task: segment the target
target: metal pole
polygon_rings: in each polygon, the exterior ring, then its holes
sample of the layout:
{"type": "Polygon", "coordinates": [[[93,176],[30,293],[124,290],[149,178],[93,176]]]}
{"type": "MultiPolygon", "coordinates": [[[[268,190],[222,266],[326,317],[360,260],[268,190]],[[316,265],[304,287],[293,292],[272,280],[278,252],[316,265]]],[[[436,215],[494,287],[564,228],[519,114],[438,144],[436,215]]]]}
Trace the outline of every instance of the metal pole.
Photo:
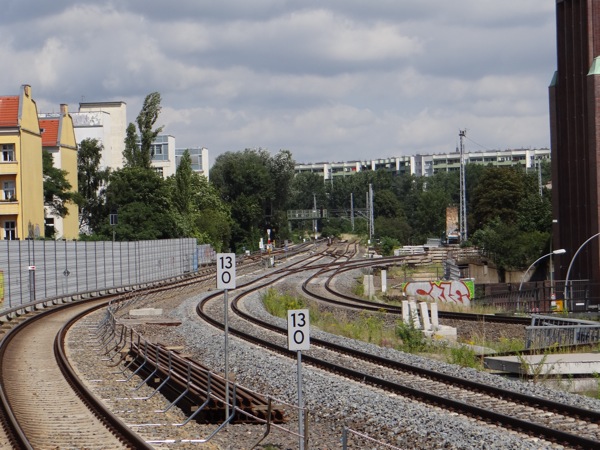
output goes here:
{"type": "Polygon", "coordinates": [[[461,243],[468,240],[466,206],[466,184],[464,152],[464,138],[466,135],[466,130],[459,130],[460,144],[460,197],[459,228],[461,243]]]}
{"type": "Polygon", "coordinates": [[[524,282],[526,276],[530,269],[537,263],[543,259],[554,254],[561,254],[565,253],[565,249],[558,249],[554,251],[544,255],[539,258],[532,263],[525,272],[521,280],[519,287],[517,301],[517,310],[519,310],[520,302],[520,295],[522,286],[524,282]]]}
{"type": "Polygon", "coordinates": [[[313,198],[314,202],[313,207],[314,214],[313,215],[314,217],[313,222],[313,226],[315,237],[315,243],[316,245],[317,237],[317,221],[316,214],[317,216],[317,211],[316,194],[313,193],[313,198]]]}
{"type": "Polygon", "coordinates": [[[297,352],[297,376],[298,398],[298,404],[299,408],[298,411],[299,433],[299,449],[304,450],[304,409],[302,393],[302,383],[301,360],[301,352],[299,349],[297,352]]]}
{"type": "Polygon", "coordinates": [[[351,210],[350,208],[351,216],[351,228],[353,232],[354,230],[354,208],[353,197],[353,193],[351,193],[350,196],[350,204],[351,210]]]}
{"type": "Polygon", "coordinates": [[[225,399],[226,413],[225,418],[229,418],[229,378],[228,343],[228,291],[226,288],[224,291],[224,349],[225,361],[224,365],[225,377],[225,386],[226,390],[225,395],[225,399]]]}

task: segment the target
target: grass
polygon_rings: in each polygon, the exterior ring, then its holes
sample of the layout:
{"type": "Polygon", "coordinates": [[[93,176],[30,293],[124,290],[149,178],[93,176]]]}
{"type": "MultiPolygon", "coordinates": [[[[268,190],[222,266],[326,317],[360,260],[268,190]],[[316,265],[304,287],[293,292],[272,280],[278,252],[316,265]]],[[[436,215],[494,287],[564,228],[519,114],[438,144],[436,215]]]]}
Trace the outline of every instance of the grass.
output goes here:
{"type": "MultiPolygon", "coordinates": [[[[288,293],[282,293],[271,287],[262,297],[266,310],[274,316],[286,318],[288,309],[309,309],[311,326],[329,333],[403,351],[407,353],[412,353],[479,370],[484,370],[483,357],[477,354],[473,346],[487,347],[501,353],[508,352],[518,352],[526,347],[522,338],[502,337],[495,341],[486,340],[485,332],[472,335],[468,342],[454,344],[444,341],[439,341],[426,338],[421,330],[414,327],[413,323],[407,324],[399,320],[395,320],[388,316],[384,310],[373,313],[364,311],[356,314],[343,310],[334,313],[318,304],[288,293]]],[[[534,383],[545,381],[549,376],[541,372],[548,354],[565,351],[556,346],[545,350],[545,357],[540,364],[528,367],[528,372],[534,383]]],[[[583,394],[600,399],[600,374],[593,374],[597,381],[597,389],[583,394]]],[[[573,380],[565,379],[565,389],[573,380]]],[[[527,364],[524,357],[520,357],[521,365],[527,364]]]]}
{"type": "MultiPolygon", "coordinates": [[[[357,314],[352,314],[346,311],[336,311],[335,314],[319,307],[319,305],[288,293],[281,293],[272,288],[263,295],[262,299],[266,309],[269,313],[277,317],[286,318],[288,309],[297,309],[308,308],[310,312],[310,319],[311,325],[325,332],[382,346],[410,353],[425,355],[442,359],[450,363],[473,368],[483,369],[483,363],[472,348],[468,345],[449,346],[445,343],[433,341],[425,338],[424,333],[413,325],[389,318],[384,310],[373,313],[364,311],[357,314]]],[[[495,349],[499,351],[506,351],[510,349],[523,349],[523,344],[521,340],[504,338],[495,349]]],[[[482,338],[477,338],[468,344],[494,347],[482,338]]]]}

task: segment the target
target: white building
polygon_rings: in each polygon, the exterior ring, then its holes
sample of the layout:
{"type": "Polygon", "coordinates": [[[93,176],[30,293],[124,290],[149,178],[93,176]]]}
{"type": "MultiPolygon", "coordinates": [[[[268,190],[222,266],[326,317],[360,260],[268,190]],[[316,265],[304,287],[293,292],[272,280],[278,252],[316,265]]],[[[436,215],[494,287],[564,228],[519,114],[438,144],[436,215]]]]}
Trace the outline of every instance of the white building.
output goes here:
{"type": "Polygon", "coordinates": [[[175,155],[176,167],[179,167],[180,162],[184,152],[187,150],[189,151],[191,159],[192,170],[197,173],[204,176],[208,179],[209,177],[209,157],[208,150],[204,147],[196,147],[194,148],[180,148],[175,150],[175,155]]]}
{"type": "Polygon", "coordinates": [[[101,158],[100,168],[111,168],[115,169],[123,167],[123,152],[125,148],[124,139],[125,139],[127,123],[126,112],[126,103],[121,101],[109,102],[80,103],[79,112],[71,114],[73,118],[76,138],[78,145],[85,139],[96,139],[104,146],[101,158]]]}
{"type": "Polygon", "coordinates": [[[152,162],[151,163],[155,171],[164,178],[174,175],[176,171],[176,167],[175,163],[176,159],[175,154],[175,137],[170,135],[158,135],[151,145],[152,162]]]}
{"type": "MultiPolygon", "coordinates": [[[[405,156],[359,161],[335,162],[324,162],[304,164],[296,164],[295,173],[317,173],[327,180],[340,176],[345,176],[364,171],[386,170],[397,175],[404,174],[410,174],[420,176],[430,176],[441,171],[458,171],[460,167],[460,153],[455,152],[436,154],[418,154],[414,156],[405,156]]],[[[477,164],[499,166],[521,165],[528,169],[536,169],[542,160],[550,160],[550,149],[539,149],[490,150],[474,152],[465,152],[464,156],[466,164],[477,164]]]]}
{"type": "MultiPolygon", "coordinates": [[[[101,157],[100,168],[118,169],[124,167],[123,152],[125,148],[125,142],[127,123],[127,116],[126,103],[121,101],[103,102],[80,103],[78,112],[72,114],[78,146],[85,139],[97,139],[103,146],[103,151],[101,157]]],[[[164,178],[175,174],[178,163],[175,140],[174,136],[165,134],[157,136],[151,147],[152,157],[152,167],[164,178]]],[[[190,149],[193,169],[198,172],[208,177],[208,150],[204,148],[190,149]]]]}

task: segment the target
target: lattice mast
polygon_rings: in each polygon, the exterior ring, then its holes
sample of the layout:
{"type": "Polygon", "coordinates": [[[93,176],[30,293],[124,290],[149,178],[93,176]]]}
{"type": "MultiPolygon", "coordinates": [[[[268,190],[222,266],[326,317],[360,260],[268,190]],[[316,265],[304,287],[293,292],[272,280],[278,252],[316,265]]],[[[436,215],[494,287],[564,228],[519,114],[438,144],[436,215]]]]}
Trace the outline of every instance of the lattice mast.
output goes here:
{"type": "Polygon", "coordinates": [[[460,196],[459,225],[460,241],[464,242],[468,239],[467,222],[466,181],[465,176],[465,162],[464,139],[466,135],[466,130],[459,130],[460,146],[460,196]]]}

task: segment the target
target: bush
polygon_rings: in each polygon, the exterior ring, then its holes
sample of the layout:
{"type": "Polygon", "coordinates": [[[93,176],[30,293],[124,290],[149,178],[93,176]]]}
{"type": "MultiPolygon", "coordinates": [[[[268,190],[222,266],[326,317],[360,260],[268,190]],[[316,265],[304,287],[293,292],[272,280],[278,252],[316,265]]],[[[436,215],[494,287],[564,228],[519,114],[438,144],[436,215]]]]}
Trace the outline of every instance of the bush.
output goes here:
{"type": "Polygon", "coordinates": [[[398,321],[395,330],[396,337],[400,339],[401,343],[398,349],[410,353],[416,353],[425,350],[426,344],[422,331],[417,329],[412,323],[408,324],[402,321],[398,321]]]}

